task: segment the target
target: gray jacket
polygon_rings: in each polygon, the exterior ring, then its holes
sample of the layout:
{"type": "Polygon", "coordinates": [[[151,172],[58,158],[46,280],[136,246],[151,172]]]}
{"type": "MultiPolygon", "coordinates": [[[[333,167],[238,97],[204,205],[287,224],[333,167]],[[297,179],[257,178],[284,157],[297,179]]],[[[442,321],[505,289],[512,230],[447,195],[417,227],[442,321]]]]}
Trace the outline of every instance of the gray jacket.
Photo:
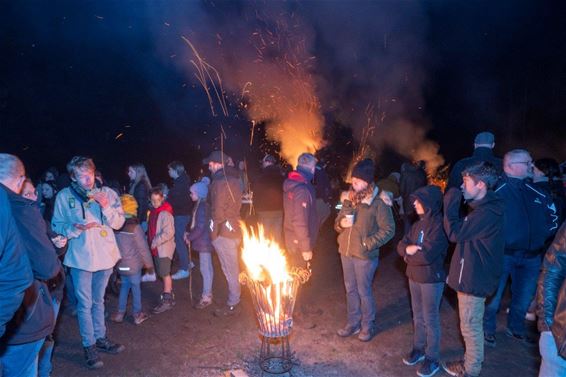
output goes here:
{"type": "Polygon", "coordinates": [[[121,254],[121,259],[117,265],[118,270],[121,275],[133,275],[141,271],[142,267],[149,268],[153,268],[153,261],[151,255],[150,250],[141,227],[136,219],[127,219],[123,227],[115,233],[116,240],[121,254]]]}

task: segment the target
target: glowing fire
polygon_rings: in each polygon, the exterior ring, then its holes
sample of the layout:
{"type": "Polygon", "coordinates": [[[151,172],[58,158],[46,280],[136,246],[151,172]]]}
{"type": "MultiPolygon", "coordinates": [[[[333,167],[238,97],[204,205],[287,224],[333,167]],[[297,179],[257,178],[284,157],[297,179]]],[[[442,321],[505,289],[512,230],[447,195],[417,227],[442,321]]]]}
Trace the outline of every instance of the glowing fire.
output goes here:
{"type": "Polygon", "coordinates": [[[288,270],[284,252],[273,240],[266,238],[262,224],[258,226],[257,235],[254,229],[249,229],[242,223],[243,235],[243,246],[242,257],[247,270],[247,276],[240,277],[241,281],[249,286],[253,297],[261,332],[266,336],[286,336],[292,324],[292,314],[297,288],[297,283],[293,273],[288,270]]]}

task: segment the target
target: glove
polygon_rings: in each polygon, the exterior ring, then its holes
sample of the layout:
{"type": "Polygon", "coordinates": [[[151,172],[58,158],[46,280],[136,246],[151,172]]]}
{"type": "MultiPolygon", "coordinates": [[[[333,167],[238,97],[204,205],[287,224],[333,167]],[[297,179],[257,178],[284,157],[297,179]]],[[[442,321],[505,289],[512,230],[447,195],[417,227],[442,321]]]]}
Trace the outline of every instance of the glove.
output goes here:
{"type": "Polygon", "coordinates": [[[312,260],[313,254],[313,252],[312,251],[308,251],[306,252],[302,252],[302,256],[304,261],[308,262],[308,261],[312,260]]]}

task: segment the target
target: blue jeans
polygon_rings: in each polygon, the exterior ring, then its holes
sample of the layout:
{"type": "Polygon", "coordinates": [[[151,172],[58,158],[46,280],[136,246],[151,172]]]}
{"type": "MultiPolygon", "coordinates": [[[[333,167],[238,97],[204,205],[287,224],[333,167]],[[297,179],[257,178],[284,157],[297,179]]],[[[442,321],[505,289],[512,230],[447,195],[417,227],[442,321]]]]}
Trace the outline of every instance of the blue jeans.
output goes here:
{"type": "Polygon", "coordinates": [[[507,281],[511,276],[511,292],[512,294],[507,326],[514,334],[521,335],[525,335],[525,316],[536,289],[541,263],[541,257],[525,258],[523,254],[519,252],[512,255],[505,255],[504,260],[503,273],[497,290],[493,297],[488,298],[485,310],[484,323],[484,332],[490,335],[494,335],[496,331],[496,318],[507,281]]]}
{"type": "Polygon", "coordinates": [[[190,222],[192,216],[186,215],[182,216],[174,216],[175,237],[176,251],[177,255],[179,259],[179,269],[184,270],[189,270],[189,262],[188,249],[183,237],[186,227],[190,222]]]}
{"type": "Polygon", "coordinates": [[[88,347],[94,345],[97,339],[106,337],[106,331],[104,313],[104,297],[105,291],[112,269],[102,270],[94,272],[90,272],[74,268],[71,268],[71,274],[75,288],[75,294],[77,298],[77,308],[79,327],[83,347],[88,347]]]}
{"type": "Polygon", "coordinates": [[[373,295],[372,284],[375,273],[379,262],[377,258],[369,260],[345,256],[341,256],[346,294],[348,326],[352,327],[356,327],[360,325],[362,329],[367,331],[374,326],[376,314],[376,303],[373,295]]]}
{"type": "Polygon", "coordinates": [[[559,355],[553,334],[549,331],[542,331],[539,342],[539,348],[542,360],[539,372],[539,377],[560,376],[566,376],[566,360],[559,355]]]}
{"type": "Polygon", "coordinates": [[[216,251],[219,258],[222,270],[226,278],[228,285],[228,298],[227,305],[231,306],[236,305],[240,302],[241,290],[239,282],[239,270],[238,247],[239,241],[235,239],[219,236],[212,243],[216,251]]]}
{"type": "Polygon", "coordinates": [[[409,279],[409,285],[411,297],[411,303],[413,315],[414,333],[413,348],[419,350],[424,351],[428,358],[438,361],[440,354],[440,338],[441,334],[439,310],[444,288],[444,282],[434,283],[419,283],[409,279]]]}
{"type": "Polygon", "coordinates": [[[0,351],[0,374],[4,377],[33,377],[37,376],[38,368],[38,358],[39,352],[46,338],[41,339],[33,342],[15,345],[7,345],[6,348],[0,351]]]}
{"type": "MultiPolygon", "coordinates": [[[[38,367],[38,377],[47,377],[51,375],[52,369],[52,357],[54,346],[54,341],[52,335],[49,335],[45,340],[42,346],[39,354],[38,367]]],[[[60,310],[61,302],[54,297],[52,299],[55,321],[56,321],[60,310]]]]}
{"type": "Polygon", "coordinates": [[[139,271],[132,275],[120,275],[121,279],[121,286],[119,296],[118,311],[124,313],[126,312],[128,297],[130,289],[132,291],[133,313],[134,314],[142,312],[141,295],[141,271],[139,271]]]}
{"type": "Polygon", "coordinates": [[[212,261],[212,253],[208,252],[199,252],[200,264],[200,271],[203,278],[203,287],[202,298],[212,298],[212,286],[214,271],[212,261]]]}

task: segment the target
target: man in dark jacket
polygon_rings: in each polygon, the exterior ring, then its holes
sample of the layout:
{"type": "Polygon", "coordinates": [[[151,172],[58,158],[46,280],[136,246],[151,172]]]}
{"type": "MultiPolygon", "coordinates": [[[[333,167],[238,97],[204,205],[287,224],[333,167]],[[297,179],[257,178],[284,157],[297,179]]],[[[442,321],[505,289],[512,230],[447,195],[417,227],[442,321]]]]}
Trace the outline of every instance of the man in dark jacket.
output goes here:
{"type": "Polygon", "coordinates": [[[427,177],[426,172],[424,169],[424,163],[421,161],[417,161],[413,163],[403,163],[401,167],[400,184],[400,192],[403,202],[404,235],[409,231],[411,223],[415,220],[415,214],[410,195],[419,188],[427,185],[427,177]]]}
{"type": "Polygon", "coordinates": [[[548,194],[542,193],[526,180],[533,173],[533,163],[530,154],[525,150],[520,150],[509,151],[504,158],[504,177],[495,191],[505,204],[505,251],[503,271],[497,292],[486,305],[484,327],[486,345],[495,346],[496,315],[508,280],[512,276],[511,288],[512,296],[507,324],[506,335],[531,345],[536,345],[536,341],[527,337],[524,321],[529,305],[535,294],[541,263],[541,253],[544,249],[545,242],[553,235],[557,228],[555,213],[555,208],[548,194]]]}
{"type": "MultiPolygon", "coordinates": [[[[12,213],[8,199],[6,190],[0,186],[0,303],[0,338],[4,335],[6,325],[10,320],[23,300],[25,291],[32,283],[33,277],[28,258],[20,238],[12,213]]],[[[6,177],[11,175],[9,167],[4,161],[10,155],[0,154],[0,180],[4,181],[6,177]]],[[[25,175],[17,178],[23,183],[25,175]]]]}
{"type": "Polygon", "coordinates": [[[171,276],[173,280],[188,278],[191,266],[189,266],[189,259],[187,246],[183,239],[186,226],[190,223],[193,205],[190,196],[190,190],[191,182],[190,178],[186,172],[184,165],[178,161],[174,161],[168,164],[168,174],[173,180],[173,184],[168,194],[167,201],[173,206],[175,233],[176,252],[179,260],[179,270],[171,276]]]}
{"type": "Polygon", "coordinates": [[[265,234],[273,238],[282,247],[283,208],[283,190],[282,188],[284,177],[279,166],[277,166],[275,157],[267,154],[262,161],[262,169],[256,178],[253,183],[254,201],[255,208],[258,216],[258,222],[264,226],[265,234]]]}
{"type": "Polygon", "coordinates": [[[538,328],[541,333],[539,348],[542,360],[539,376],[566,376],[566,223],[563,223],[553,242],[547,251],[544,259],[542,271],[538,281],[537,300],[537,306],[538,328]]]}
{"type": "Polygon", "coordinates": [[[229,290],[227,304],[223,309],[215,311],[216,316],[231,315],[237,313],[237,306],[240,301],[241,291],[239,281],[239,268],[238,247],[241,238],[240,215],[242,192],[237,170],[228,169],[226,163],[230,157],[220,151],[213,151],[203,162],[207,164],[212,175],[212,181],[210,187],[212,229],[211,236],[213,245],[219,258],[221,266],[227,281],[229,290]]]}
{"type": "Polygon", "coordinates": [[[317,159],[311,153],[304,153],[299,156],[297,169],[289,173],[288,177],[284,182],[283,186],[284,222],[284,230],[288,262],[293,265],[299,267],[304,267],[306,262],[310,261],[313,257],[313,250],[317,236],[319,223],[316,208],[316,197],[315,190],[311,182],[313,178],[317,159]]]}
{"type": "Polygon", "coordinates": [[[494,136],[491,132],[481,132],[476,135],[474,142],[474,151],[472,156],[457,161],[453,166],[447,184],[447,189],[454,187],[455,188],[459,188],[462,184],[462,171],[467,167],[482,161],[490,162],[497,170],[499,176],[502,172],[502,160],[493,154],[493,149],[495,145],[494,136]]]}
{"type": "Polygon", "coordinates": [[[504,243],[504,211],[503,202],[492,190],[497,180],[497,170],[489,163],[481,162],[466,168],[463,172],[462,193],[453,187],[446,193],[444,201],[445,212],[444,217],[444,228],[450,241],[456,243],[455,251],[452,257],[447,282],[450,287],[457,291],[461,331],[465,344],[465,353],[464,360],[442,364],[445,371],[453,376],[479,376],[484,356],[484,346],[482,326],[485,299],[496,290],[502,270],[504,243]],[[462,197],[467,201],[470,208],[467,217],[461,217],[460,208],[462,197]]]}
{"type": "Polygon", "coordinates": [[[54,278],[61,272],[62,268],[53,245],[47,236],[47,228],[36,202],[19,195],[23,184],[20,178],[25,175],[25,169],[20,160],[14,156],[10,156],[4,159],[3,163],[10,167],[10,173],[0,178],[0,186],[7,194],[14,219],[33,272],[34,282],[25,292],[23,303],[18,312],[6,326],[6,332],[0,341],[3,346],[0,350],[0,361],[5,376],[20,375],[31,376],[37,374],[39,351],[44,342],[46,336],[50,335],[55,324],[55,319],[51,296],[45,282],[54,278]]]}

